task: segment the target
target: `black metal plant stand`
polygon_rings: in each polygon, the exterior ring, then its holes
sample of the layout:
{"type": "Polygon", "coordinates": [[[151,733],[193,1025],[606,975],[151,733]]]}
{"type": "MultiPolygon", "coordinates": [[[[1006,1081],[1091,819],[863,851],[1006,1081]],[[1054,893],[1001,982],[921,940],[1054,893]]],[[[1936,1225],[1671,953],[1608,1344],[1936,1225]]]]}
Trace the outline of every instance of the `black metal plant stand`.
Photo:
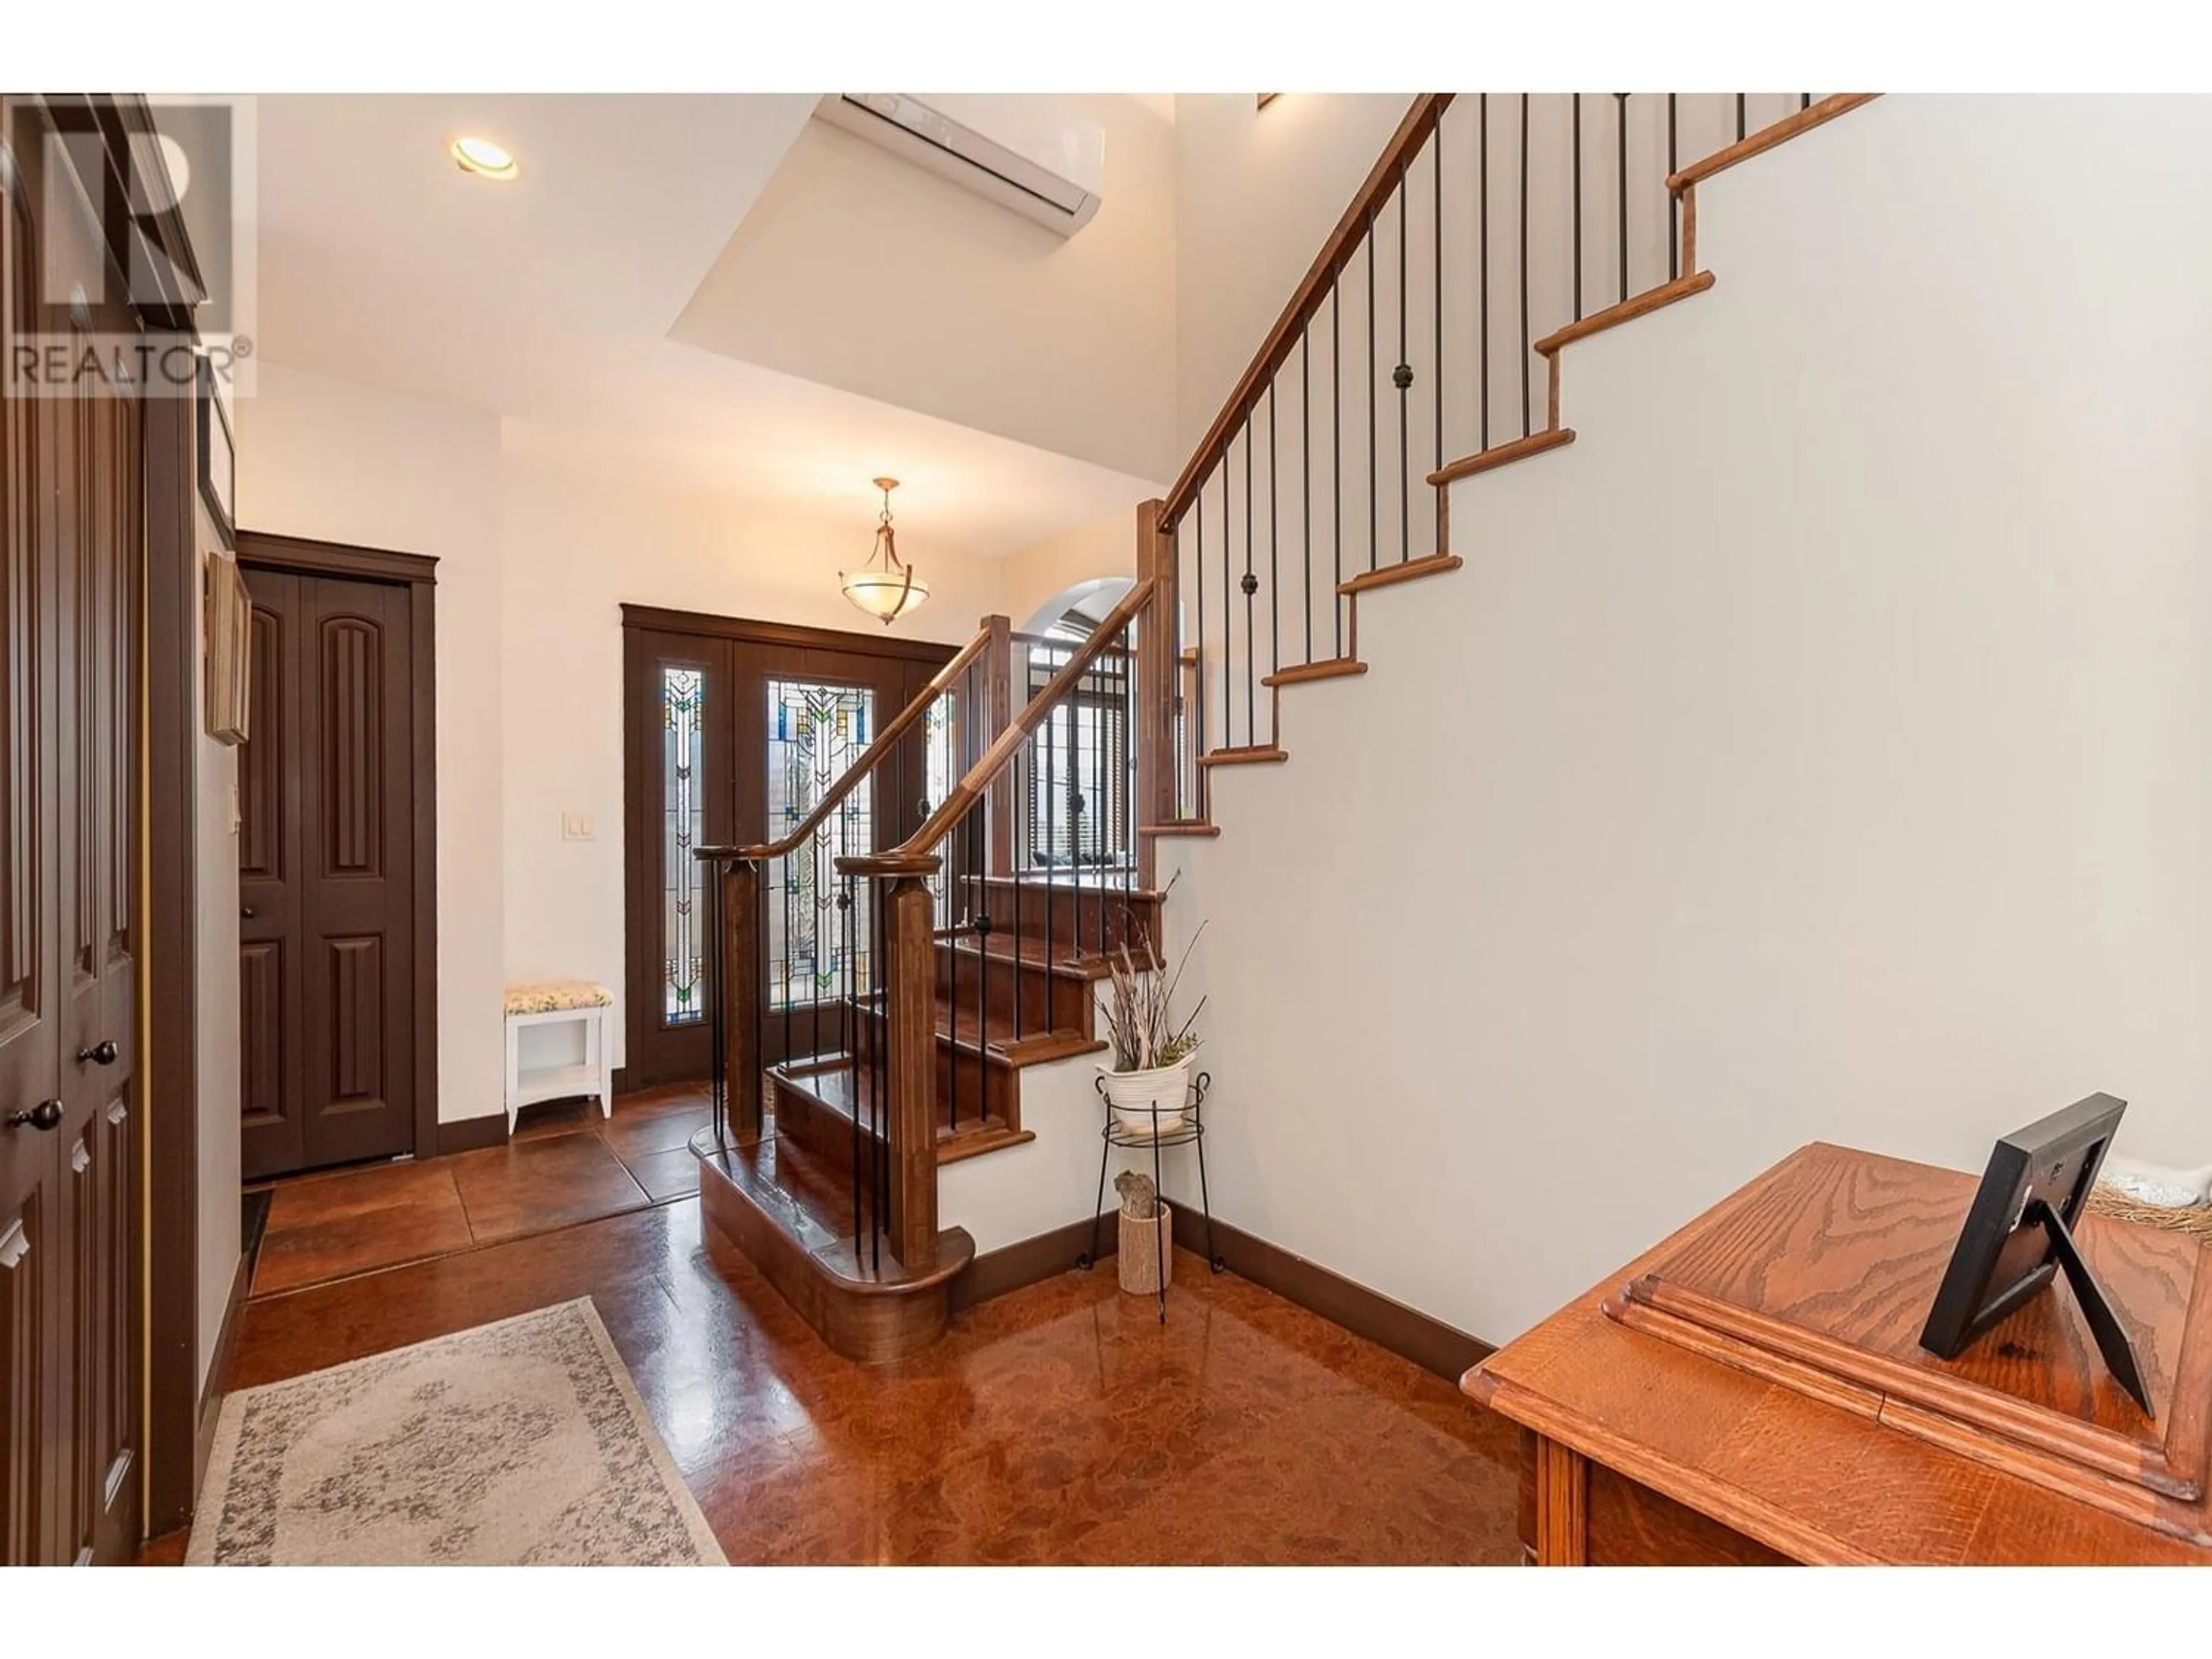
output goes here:
{"type": "MultiPolygon", "coordinates": [[[[1108,1169],[1114,1147],[1140,1150],[1149,1146],[1153,1153],[1155,1193],[1161,1190],[1161,1152],[1166,1147],[1196,1144],[1208,1265],[1213,1273],[1225,1272],[1225,1262],[1215,1247],[1205,1160],[1202,1107],[1210,1086],[1210,1073],[1200,1072],[1191,1082],[1182,1123],[1162,1125],[1160,1107],[1152,1108],[1150,1132],[1125,1128],[1115,1109],[1109,1102],[1102,1136],[1101,1164],[1090,1248],[1079,1257],[1078,1267],[1087,1272],[1097,1261],[1108,1169]]],[[[1159,1321],[1166,1322],[1169,1254],[1173,1249],[1172,1230],[1160,1266],[1158,1296],[1159,1321]]],[[[1093,1083],[1103,1102],[1105,1092],[1103,1075],[1093,1083]]]]}

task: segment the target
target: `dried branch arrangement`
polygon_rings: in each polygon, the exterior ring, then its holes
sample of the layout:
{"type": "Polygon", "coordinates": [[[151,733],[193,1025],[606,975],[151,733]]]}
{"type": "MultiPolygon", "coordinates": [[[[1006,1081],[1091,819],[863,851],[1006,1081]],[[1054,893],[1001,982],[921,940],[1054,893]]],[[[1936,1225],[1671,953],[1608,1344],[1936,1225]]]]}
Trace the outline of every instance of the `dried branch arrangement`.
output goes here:
{"type": "Polygon", "coordinates": [[[1194,1052],[1200,1044],[1194,1026],[1205,1006],[1204,997],[1179,1024],[1172,1015],[1174,995],[1192,950],[1205,930],[1204,923],[1194,932],[1172,975],[1168,975],[1150,931],[1125,914],[1123,939],[1118,951],[1109,957],[1109,980],[1100,1004],[1117,1073],[1172,1066],[1194,1052]],[[1128,941],[1133,933],[1139,948],[1133,953],[1128,941]]]}

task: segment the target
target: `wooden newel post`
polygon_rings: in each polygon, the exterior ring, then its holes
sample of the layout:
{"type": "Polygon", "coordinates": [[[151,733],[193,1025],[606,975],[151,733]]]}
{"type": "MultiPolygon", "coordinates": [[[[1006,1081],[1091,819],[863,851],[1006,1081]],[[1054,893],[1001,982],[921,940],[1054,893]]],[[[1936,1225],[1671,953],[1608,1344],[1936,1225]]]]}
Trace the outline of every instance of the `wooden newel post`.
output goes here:
{"type": "MultiPolygon", "coordinates": [[[[1151,580],[1155,586],[1137,627],[1137,822],[1139,826],[1170,823],[1180,815],[1176,765],[1175,716],[1178,658],[1176,556],[1172,528],[1163,521],[1163,502],[1152,499],[1137,508],[1137,568],[1139,580],[1151,580]]],[[[1153,882],[1154,841],[1139,836],[1139,883],[1149,887],[1153,882]]]]}
{"type": "Polygon", "coordinates": [[[761,1051],[760,906],[761,866],[748,859],[732,859],[722,866],[722,1038],[727,1092],[728,1133],[738,1144],[757,1142],[763,1133],[763,1058],[761,1051]]]}
{"type": "Polygon", "coordinates": [[[888,1125],[890,1175],[889,1243],[899,1261],[910,1270],[924,1270],[933,1262],[939,1227],[934,1100],[935,1043],[934,901],[930,890],[918,876],[901,875],[879,885],[879,901],[884,907],[888,1125]]]}

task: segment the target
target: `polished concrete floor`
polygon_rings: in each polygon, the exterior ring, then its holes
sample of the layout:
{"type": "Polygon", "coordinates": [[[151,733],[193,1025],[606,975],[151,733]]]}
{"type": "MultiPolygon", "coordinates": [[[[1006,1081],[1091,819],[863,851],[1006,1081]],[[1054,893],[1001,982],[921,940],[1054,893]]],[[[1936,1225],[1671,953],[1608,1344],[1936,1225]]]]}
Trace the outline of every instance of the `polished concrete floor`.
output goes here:
{"type": "Polygon", "coordinates": [[[659,1430],[733,1563],[1479,1563],[1516,1560],[1517,1448],[1511,1427],[1468,1403],[1450,1384],[1250,1284],[1181,1255],[1166,1325],[1150,1299],[1122,1296],[1111,1273],[1063,1274],[962,1314],[945,1343],[901,1366],[871,1370],[835,1357],[742,1257],[702,1238],[696,1199],[687,1200],[257,1300],[243,1310],[231,1387],[264,1383],[585,1294],[592,1295],[659,1430]]]}
{"type": "Polygon", "coordinates": [[[442,1158],[386,1164],[283,1180],[266,1188],[268,1208],[250,1292],[258,1297],[641,1208],[696,1193],[697,1162],[686,1148],[690,1135],[710,1119],[707,1097],[698,1087],[677,1087],[621,1097],[611,1118],[603,1118],[594,1101],[562,1101],[526,1108],[508,1145],[442,1158]]]}

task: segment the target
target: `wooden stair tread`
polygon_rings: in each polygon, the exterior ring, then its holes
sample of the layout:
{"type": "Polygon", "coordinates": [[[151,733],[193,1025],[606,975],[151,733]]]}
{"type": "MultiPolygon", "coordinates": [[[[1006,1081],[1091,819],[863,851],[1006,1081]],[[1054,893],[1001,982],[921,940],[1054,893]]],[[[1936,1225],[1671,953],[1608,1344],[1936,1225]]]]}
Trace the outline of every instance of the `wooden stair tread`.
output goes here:
{"type": "Polygon", "coordinates": [[[1218,826],[1209,822],[1193,820],[1183,820],[1139,827],[1139,836],[1158,837],[1218,837],[1221,833],[1218,826]]]}
{"type": "Polygon", "coordinates": [[[1288,760],[1287,751],[1276,745],[1251,745],[1218,749],[1198,757],[1198,764],[1202,767],[1226,765],[1279,763],[1288,760]]]}
{"type": "MultiPolygon", "coordinates": [[[[872,1091],[869,1072],[841,1055],[830,1066],[810,1061],[808,1070],[795,1073],[781,1065],[769,1068],[779,1097],[784,1091],[805,1096],[814,1109],[838,1121],[848,1136],[856,1115],[863,1120],[860,1132],[864,1138],[872,1139],[866,1122],[866,1109],[872,1091]]],[[[1036,1139],[1033,1131],[1016,1128],[997,1116],[954,1125],[940,1121],[936,1127],[936,1161],[942,1165],[1036,1139]]],[[[849,1190],[844,1199],[849,1208],[849,1190]]]]}
{"type": "Polygon", "coordinates": [[[1698,182],[1875,100],[1878,94],[1835,94],[1693,162],[1668,177],[1668,190],[1677,193],[1698,182]]]}
{"type": "Polygon", "coordinates": [[[1693,272],[1644,291],[1568,325],[1535,343],[1534,350],[1548,357],[1566,345],[1710,289],[1716,281],[1712,270],[1693,272]]]}
{"type": "Polygon", "coordinates": [[[1054,871],[1049,879],[1042,871],[1025,871],[1018,875],[986,875],[977,879],[988,891],[1010,890],[1018,886],[1027,893],[1042,894],[1048,888],[1060,894],[1079,892],[1087,895],[1101,891],[1133,903],[1156,903],[1166,897],[1164,890],[1125,885],[1118,882],[1107,882],[1077,870],[1054,871]]]}
{"type": "Polygon", "coordinates": [[[1261,679],[1261,685],[1270,688],[1362,675],[1368,672],[1368,664],[1351,657],[1320,660],[1279,669],[1261,679]]]}
{"type": "Polygon", "coordinates": [[[1356,575],[1339,584],[1338,593],[1348,596],[1460,568],[1464,562],[1460,556],[1448,553],[1439,553],[1389,565],[1356,575]]]}
{"type": "MultiPolygon", "coordinates": [[[[1048,950],[1046,940],[1027,933],[1018,935],[1006,930],[1012,918],[994,918],[994,932],[981,940],[970,932],[936,939],[938,950],[967,957],[983,956],[994,963],[1013,964],[1065,979],[1091,981],[1106,977],[1109,970],[1103,958],[1077,948],[1048,950]]],[[[1039,919],[1024,917],[1025,926],[1039,919]]]]}
{"type": "MultiPolygon", "coordinates": [[[[959,998],[957,1011],[952,999],[940,992],[935,1002],[934,1035],[940,1051],[949,1048],[974,1056],[980,1052],[986,1063],[1018,1068],[1103,1050],[1108,1043],[1071,1029],[1036,1030],[1027,1024],[1017,1036],[1010,1007],[988,1007],[983,1011],[982,1041],[977,1042],[977,1011],[971,995],[959,998]]],[[[878,1018],[863,998],[861,1018],[878,1018]]]]}
{"type": "Polygon", "coordinates": [[[1521,439],[1480,451],[1450,463],[1426,477],[1429,485],[1441,486],[1572,443],[1577,436],[1573,428],[1558,428],[1536,432],[1521,439]]]}

